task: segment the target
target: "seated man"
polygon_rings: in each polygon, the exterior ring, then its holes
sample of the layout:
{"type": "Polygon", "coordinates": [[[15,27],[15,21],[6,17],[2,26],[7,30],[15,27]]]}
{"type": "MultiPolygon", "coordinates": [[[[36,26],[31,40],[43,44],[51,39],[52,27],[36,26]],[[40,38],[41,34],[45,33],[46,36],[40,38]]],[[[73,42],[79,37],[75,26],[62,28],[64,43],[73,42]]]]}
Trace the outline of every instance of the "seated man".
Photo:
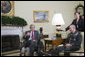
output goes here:
{"type": "MultiPolygon", "coordinates": [[[[79,31],[77,31],[75,25],[71,25],[70,28],[70,32],[72,33],[68,34],[68,35],[67,39],[64,44],[63,46],[57,47],[54,53],[58,56],[59,54],[59,52],[64,51],[62,50],[67,51],[76,51],[80,49],[81,47],[82,36],[81,35],[79,31]]],[[[65,52],[64,55],[67,54],[69,55],[69,52],[65,52]]]]}
{"type": "Polygon", "coordinates": [[[34,25],[30,25],[30,30],[28,31],[26,31],[25,36],[26,37],[24,37],[26,41],[25,42],[25,47],[29,47],[29,56],[33,56],[34,51],[36,51],[38,55],[40,55],[40,51],[38,47],[39,47],[38,43],[39,45],[39,37],[38,39],[39,34],[38,31],[35,30],[35,26],[34,25]]]}

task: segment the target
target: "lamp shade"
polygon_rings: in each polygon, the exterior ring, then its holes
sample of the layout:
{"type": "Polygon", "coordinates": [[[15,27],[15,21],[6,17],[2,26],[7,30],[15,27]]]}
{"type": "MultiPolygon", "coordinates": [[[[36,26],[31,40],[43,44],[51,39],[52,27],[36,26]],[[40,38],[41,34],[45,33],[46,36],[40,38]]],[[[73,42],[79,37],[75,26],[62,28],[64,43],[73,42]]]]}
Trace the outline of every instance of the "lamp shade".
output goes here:
{"type": "Polygon", "coordinates": [[[59,14],[55,14],[53,17],[52,21],[52,25],[64,25],[65,24],[61,13],[57,13],[59,14]]]}

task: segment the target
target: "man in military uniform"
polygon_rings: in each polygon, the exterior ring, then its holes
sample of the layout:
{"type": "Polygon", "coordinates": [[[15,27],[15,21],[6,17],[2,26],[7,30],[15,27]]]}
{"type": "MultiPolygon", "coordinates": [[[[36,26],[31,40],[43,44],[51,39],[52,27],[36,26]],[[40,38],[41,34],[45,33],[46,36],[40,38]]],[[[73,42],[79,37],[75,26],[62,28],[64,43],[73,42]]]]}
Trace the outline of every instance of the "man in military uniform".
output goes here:
{"type": "MultiPolygon", "coordinates": [[[[77,31],[75,25],[72,25],[68,28],[70,28],[70,32],[72,33],[69,33],[67,39],[64,44],[64,45],[56,48],[55,53],[57,55],[59,55],[59,52],[64,51],[62,50],[67,51],[76,51],[80,49],[81,47],[82,36],[81,35],[79,31],[77,31]]],[[[67,54],[69,55],[69,52],[65,52],[64,55],[67,54]]]]}

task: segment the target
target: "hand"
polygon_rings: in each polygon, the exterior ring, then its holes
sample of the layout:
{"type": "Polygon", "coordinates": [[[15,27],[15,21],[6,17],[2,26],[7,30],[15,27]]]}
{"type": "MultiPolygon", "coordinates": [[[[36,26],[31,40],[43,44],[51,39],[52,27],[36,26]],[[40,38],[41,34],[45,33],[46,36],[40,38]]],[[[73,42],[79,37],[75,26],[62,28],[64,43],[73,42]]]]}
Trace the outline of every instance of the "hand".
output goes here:
{"type": "Polygon", "coordinates": [[[68,48],[72,46],[71,44],[67,43],[65,46],[68,48]]]}
{"type": "Polygon", "coordinates": [[[30,36],[30,33],[27,33],[26,36],[30,36]]]}

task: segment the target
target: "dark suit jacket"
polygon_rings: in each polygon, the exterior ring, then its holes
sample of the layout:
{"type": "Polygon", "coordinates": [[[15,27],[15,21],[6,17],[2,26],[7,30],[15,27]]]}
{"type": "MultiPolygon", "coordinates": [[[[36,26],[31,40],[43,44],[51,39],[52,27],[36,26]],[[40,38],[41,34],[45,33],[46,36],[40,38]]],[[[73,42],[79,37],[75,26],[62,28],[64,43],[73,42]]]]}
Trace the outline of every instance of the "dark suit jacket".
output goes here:
{"type": "MultiPolygon", "coordinates": [[[[77,20],[75,18],[71,24],[72,26],[72,24],[75,25],[77,30],[83,32],[84,32],[84,19],[79,19],[78,23],[76,23],[77,20]],[[77,26],[78,24],[78,28],[77,26]]],[[[66,29],[66,31],[69,30],[69,25],[66,29]]]]}
{"type": "MultiPolygon", "coordinates": [[[[34,30],[34,40],[37,40],[35,41],[39,40],[39,37],[38,39],[39,35],[38,31],[34,30]]],[[[30,31],[26,31],[25,33],[25,37],[24,37],[27,41],[30,37],[31,36],[26,36],[26,34],[32,32],[30,31]]]]}
{"type": "Polygon", "coordinates": [[[32,32],[30,30],[28,31],[26,31],[24,36],[25,42],[24,40],[25,47],[29,47],[29,45],[33,44],[37,45],[39,43],[40,39],[39,40],[39,35],[38,31],[34,30],[34,38],[33,39],[37,41],[33,42],[32,40],[27,40],[31,37],[30,36],[26,36],[26,34],[32,32]]]}

